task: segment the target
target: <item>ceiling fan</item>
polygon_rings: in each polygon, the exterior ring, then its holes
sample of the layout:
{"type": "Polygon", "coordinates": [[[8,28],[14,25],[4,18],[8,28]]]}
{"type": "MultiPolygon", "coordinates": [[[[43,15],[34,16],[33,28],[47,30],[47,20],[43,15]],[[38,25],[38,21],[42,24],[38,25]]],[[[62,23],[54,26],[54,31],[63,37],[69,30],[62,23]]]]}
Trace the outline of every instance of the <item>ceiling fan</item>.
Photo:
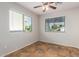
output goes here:
{"type": "Polygon", "coordinates": [[[61,4],[63,2],[42,2],[42,4],[34,7],[35,8],[43,7],[42,8],[44,13],[48,8],[55,9],[58,7],[51,5],[53,4],[58,5],[56,4],[61,4]]]}

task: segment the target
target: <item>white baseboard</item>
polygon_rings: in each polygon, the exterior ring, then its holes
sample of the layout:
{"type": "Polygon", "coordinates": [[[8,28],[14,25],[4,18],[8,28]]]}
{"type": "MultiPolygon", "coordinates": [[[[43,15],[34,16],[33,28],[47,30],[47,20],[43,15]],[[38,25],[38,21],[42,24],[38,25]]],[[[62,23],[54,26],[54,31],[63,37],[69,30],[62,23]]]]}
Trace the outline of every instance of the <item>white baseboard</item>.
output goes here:
{"type": "Polygon", "coordinates": [[[39,41],[50,43],[53,44],[61,45],[64,46],[71,47],[79,49],[79,47],[74,46],[67,44],[55,42],[48,41],[42,40],[39,41]]]}

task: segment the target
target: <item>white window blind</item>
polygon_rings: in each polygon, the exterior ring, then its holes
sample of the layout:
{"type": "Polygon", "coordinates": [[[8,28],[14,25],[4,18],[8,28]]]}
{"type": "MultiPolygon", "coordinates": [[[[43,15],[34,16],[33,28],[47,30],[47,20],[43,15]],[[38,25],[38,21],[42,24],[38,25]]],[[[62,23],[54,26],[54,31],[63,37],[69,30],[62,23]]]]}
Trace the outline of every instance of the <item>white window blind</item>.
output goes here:
{"type": "Polygon", "coordinates": [[[12,31],[23,31],[23,14],[21,14],[11,10],[9,10],[9,30],[12,31]]]}

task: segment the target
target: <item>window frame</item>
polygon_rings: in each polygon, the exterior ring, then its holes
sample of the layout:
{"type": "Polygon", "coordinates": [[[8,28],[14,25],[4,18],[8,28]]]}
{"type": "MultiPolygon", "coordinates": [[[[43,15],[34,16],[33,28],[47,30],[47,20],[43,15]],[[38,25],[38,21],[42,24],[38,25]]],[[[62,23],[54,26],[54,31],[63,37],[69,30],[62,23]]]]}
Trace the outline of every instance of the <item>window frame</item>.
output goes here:
{"type": "Polygon", "coordinates": [[[31,31],[25,31],[24,28],[24,16],[30,17],[31,19],[31,27],[32,27],[32,17],[30,16],[26,16],[28,15],[23,14],[23,32],[32,32],[32,28],[31,29],[31,31]]]}
{"type": "Polygon", "coordinates": [[[32,27],[32,17],[30,16],[25,15],[25,14],[20,12],[17,10],[10,9],[9,12],[9,31],[12,32],[32,32],[32,28],[31,29],[31,31],[25,31],[24,28],[24,16],[29,17],[31,18],[31,27],[32,27]],[[10,30],[10,20],[11,22],[10,17],[10,11],[17,12],[15,13],[22,14],[22,30],[10,30]]]}

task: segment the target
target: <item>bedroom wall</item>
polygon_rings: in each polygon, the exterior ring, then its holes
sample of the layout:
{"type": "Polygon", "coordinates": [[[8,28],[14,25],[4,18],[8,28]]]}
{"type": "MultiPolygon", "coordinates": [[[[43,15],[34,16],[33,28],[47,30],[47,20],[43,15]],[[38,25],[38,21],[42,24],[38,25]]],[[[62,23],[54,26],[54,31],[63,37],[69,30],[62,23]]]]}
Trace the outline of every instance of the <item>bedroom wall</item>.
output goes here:
{"type": "Polygon", "coordinates": [[[26,9],[23,7],[15,3],[3,2],[1,2],[0,5],[0,56],[5,56],[7,54],[19,49],[24,47],[25,46],[26,46],[35,42],[38,41],[39,37],[38,36],[38,31],[39,33],[38,28],[38,16],[32,12],[27,9],[26,9]],[[9,11],[10,9],[14,9],[27,15],[27,16],[31,16],[32,18],[32,32],[10,32],[9,29],[9,11]]]}
{"type": "Polygon", "coordinates": [[[49,14],[43,15],[41,15],[40,20],[40,41],[49,42],[50,43],[54,43],[62,45],[75,47],[79,48],[79,8],[72,8],[74,9],[64,10],[66,11],[53,12],[49,14]],[[53,17],[51,18],[58,17],[60,16],[65,16],[65,32],[64,33],[58,32],[45,32],[45,19],[48,18],[49,18],[53,17]]]}

